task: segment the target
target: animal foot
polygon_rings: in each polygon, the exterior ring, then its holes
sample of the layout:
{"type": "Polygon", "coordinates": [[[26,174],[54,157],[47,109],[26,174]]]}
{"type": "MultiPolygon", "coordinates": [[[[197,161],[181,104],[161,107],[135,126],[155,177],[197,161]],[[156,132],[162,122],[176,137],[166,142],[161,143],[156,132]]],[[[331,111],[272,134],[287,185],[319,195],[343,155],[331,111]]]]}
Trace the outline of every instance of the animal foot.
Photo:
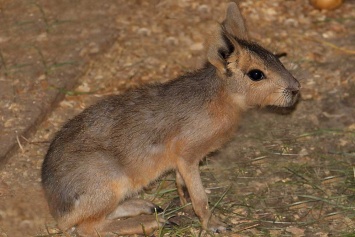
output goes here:
{"type": "Polygon", "coordinates": [[[119,205],[107,218],[108,219],[117,219],[119,218],[136,216],[143,214],[147,214],[160,213],[164,211],[163,209],[156,205],[146,200],[140,199],[129,199],[119,205]]]}
{"type": "Polygon", "coordinates": [[[219,219],[212,215],[208,223],[207,228],[209,230],[213,232],[214,233],[221,233],[225,232],[229,230],[231,230],[231,226],[228,226],[224,223],[219,220],[219,219]]]}

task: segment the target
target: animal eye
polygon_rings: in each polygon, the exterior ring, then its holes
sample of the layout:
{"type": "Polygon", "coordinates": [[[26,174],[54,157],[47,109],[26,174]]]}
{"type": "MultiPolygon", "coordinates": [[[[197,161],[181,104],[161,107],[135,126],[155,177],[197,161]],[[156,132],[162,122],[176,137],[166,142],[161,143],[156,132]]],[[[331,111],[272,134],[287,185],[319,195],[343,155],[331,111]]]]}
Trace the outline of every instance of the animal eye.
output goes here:
{"type": "Polygon", "coordinates": [[[264,73],[260,70],[256,69],[251,69],[253,70],[250,70],[247,74],[250,79],[254,81],[259,81],[265,78],[265,77],[264,73]]]}

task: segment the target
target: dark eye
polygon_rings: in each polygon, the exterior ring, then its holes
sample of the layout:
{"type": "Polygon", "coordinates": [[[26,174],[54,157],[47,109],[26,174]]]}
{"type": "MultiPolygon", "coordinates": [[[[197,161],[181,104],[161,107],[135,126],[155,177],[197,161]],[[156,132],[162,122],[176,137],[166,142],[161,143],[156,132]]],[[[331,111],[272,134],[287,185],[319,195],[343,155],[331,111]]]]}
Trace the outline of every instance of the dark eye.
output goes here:
{"type": "Polygon", "coordinates": [[[256,69],[251,69],[253,70],[250,70],[247,74],[251,80],[255,81],[259,81],[265,78],[265,77],[264,73],[260,70],[256,69]]]}

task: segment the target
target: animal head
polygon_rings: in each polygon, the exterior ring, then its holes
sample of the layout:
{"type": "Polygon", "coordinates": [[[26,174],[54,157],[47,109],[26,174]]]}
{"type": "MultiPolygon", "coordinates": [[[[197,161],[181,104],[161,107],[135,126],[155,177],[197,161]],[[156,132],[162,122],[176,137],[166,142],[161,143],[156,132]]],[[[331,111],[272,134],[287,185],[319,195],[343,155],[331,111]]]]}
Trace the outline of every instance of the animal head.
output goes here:
{"type": "Polygon", "coordinates": [[[236,3],[230,2],[228,6],[225,20],[220,25],[219,29],[211,38],[209,45],[207,56],[208,60],[216,69],[219,76],[228,82],[228,88],[232,91],[234,100],[240,107],[245,108],[260,106],[271,106],[288,107],[294,104],[299,94],[300,84],[283,65],[275,55],[256,43],[250,41],[246,29],[241,13],[236,3]]]}

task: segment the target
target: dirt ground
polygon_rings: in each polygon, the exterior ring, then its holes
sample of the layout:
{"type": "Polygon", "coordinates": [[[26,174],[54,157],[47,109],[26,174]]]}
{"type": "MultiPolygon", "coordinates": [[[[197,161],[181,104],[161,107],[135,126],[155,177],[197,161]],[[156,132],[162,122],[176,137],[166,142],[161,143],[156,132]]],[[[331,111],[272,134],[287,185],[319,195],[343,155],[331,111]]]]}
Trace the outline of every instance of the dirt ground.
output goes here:
{"type": "MultiPolygon", "coordinates": [[[[302,83],[302,98],[293,113],[276,113],[272,109],[254,110],[246,113],[234,139],[221,149],[207,157],[201,165],[203,181],[211,203],[217,216],[232,227],[231,231],[221,236],[355,236],[355,44],[355,1],[348,0],[338,9],[331,11],[321,11],[313,9],[306,0],[291,0],[260,1],[246,0],[240,4],[252,38],[275,53],[287,52],[287,57],[281,58],[285,65],[302,83]]],[[[40,185],[40,167],[51,139],[63,123],[105,95],[122,93],[128,88],[135,87],[145,83],[163,82],[201,66],[205,59],[204,45],[209,29],[223,19],[226,3],[209,0],[171,1],[126,1],[117,0],[116,4],[122,9],[112,22],[118,30],[115,42],[107,51],[90,60],[84,73],[79,79],[79,86],[72,91],[67,91],[64,99],[38,128],[36,134],[28,139],[0,172],[0,236],[60,236],[48,211],[40,185]]],[[[148,189],[141,195],[166,209],[166,216],[172,216],[179,226],[161,230],[154,236],[198,236],[200,232],[197,217],[177,209],[177,195],[170,175],[148,189]]],[[[79,15],[92,9],[92,5],[83,3],[79,15]]],[[[41,93],[35,90],[30,93],[41,93]]]]}

